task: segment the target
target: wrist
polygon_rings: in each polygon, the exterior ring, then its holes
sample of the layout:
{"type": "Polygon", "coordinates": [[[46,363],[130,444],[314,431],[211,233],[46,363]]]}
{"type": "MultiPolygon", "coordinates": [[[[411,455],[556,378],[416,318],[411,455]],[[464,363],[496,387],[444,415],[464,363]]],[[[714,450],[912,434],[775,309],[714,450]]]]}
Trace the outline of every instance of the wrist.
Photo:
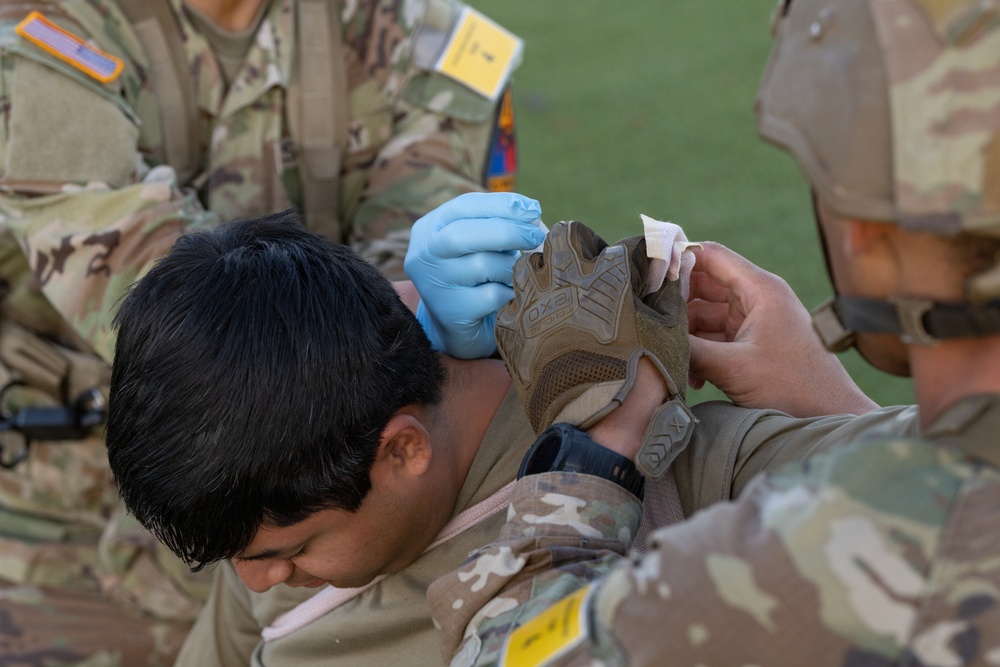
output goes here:
{"type": "Polygon", "coordinates": [[[633,461],[643,443],[643,439],[651,419],[668,397],[667,387],[663,379],[648,358],[642,357],[638,363],[635,383],[619,407],[613,410],[588,430],[592,439],[603,446],[633,461]]]}
{"type": "Polygon", "coordinates": [[[542,432],[524,457],[518,475],[519,479],[529,475],[551,472],[574,472],[599,477],[615,483],[641,500],[643,496],[644,478],[631,460],[597,443],[586,433],[569,424],[559,423],[550,426],[542,432]]]}

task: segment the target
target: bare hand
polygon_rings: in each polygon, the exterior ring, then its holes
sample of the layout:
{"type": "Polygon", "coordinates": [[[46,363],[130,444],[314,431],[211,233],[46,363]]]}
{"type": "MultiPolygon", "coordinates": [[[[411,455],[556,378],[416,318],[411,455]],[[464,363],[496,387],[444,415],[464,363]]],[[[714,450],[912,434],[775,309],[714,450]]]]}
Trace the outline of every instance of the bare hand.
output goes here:
{"type": "Polygon", "coordinates": [[[696,263],[691,278],[691,293],[688,310],[691,351],[691,384],[698,388],[706,381],[716,386],[736,404],[745,407],[778,409],[798,418],[838,413],[863,414],[877,407],[856,385],[836,356],[823,347],[812,327],[810,315],[784,280],[719,244],[707,242],[695,251],[696,263]]]}

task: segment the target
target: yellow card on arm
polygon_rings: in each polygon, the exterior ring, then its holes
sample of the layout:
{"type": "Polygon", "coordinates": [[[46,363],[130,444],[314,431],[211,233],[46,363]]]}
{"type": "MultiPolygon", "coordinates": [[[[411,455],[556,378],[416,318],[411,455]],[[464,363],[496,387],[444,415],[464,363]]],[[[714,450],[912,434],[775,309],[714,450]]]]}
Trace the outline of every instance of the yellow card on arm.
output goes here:
{"type": "Polygon", "coordinates": [[[512,632],[508,637],[501,660],[502,667],[539,667],[548,664],[572,650],[583,642],[587,633],[587,618],[588,598],[593,589],[590,585],[567,596],[525,623],[512,632]]]}
{"type": "Polygon", "coordinates": [[[513,68],[519,64],[523,47],[523,41],[476,10],[466,6],[462,11],[447,43],[435,66],[435,70],[454,79],[491,100],[496,100],[502,91],[513,68]]]}

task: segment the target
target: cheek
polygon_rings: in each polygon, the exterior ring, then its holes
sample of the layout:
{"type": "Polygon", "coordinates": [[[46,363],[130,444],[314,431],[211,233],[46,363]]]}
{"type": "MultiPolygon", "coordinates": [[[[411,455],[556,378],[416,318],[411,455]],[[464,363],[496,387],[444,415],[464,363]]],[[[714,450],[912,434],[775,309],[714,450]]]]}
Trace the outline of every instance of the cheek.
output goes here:
{"type": "Polygon", "coordinates": [[[320,578],[339,587],[354,587],[362,585],[381,572],[388,560],[386,538],[392,532],[366,529],[339,532],[324,539],[315,541],[304,555],[296,558],[295,564],[298,569],[309,576],[320,578]]]}

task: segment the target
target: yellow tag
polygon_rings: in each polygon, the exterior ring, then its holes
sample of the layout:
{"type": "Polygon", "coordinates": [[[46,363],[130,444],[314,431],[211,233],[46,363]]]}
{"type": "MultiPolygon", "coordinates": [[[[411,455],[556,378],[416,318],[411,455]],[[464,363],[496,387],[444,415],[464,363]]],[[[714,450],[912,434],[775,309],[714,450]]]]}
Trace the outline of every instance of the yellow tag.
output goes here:
{"type": "Polygon", "coordinates": [[[123,68],[123,63],[120,59],[89,44],[72,33],[67,31],[50,21],[38,11],[32,11],[15,29],[17,34],[42,49],[103,83],[108,83],[117,78],[123,68]]]}
{"type": "Polygon", "coordinates": [[[450,77],[492,100],[497,99],[503,88],[511,71],[519,61],[523,45],[523,41],[474,9],[467,6],[463,10],[444,50],[435,66],[436,70],[450,77]]]}
{"type": "Polygon", "coordinates": [[[587,630],[586,614],[588,598],[592,589],[590,585],[559,601],[511,633],[505,645],[501,662],[504,667],[541,667],[566,654],[582,643],[586,636],[587,630]]]}

